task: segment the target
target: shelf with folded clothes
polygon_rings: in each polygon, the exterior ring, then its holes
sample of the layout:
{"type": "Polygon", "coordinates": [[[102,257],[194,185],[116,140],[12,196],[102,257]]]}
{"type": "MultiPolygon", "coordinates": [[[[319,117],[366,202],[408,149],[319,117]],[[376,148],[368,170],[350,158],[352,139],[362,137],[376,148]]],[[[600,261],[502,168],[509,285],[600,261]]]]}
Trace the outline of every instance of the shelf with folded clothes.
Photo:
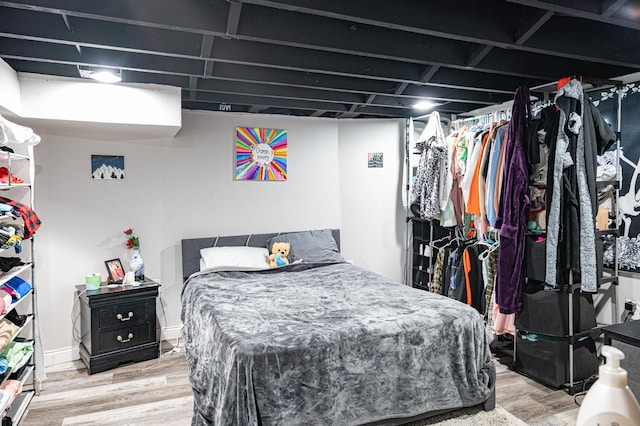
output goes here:
{"type": "Polygon", "coordinates": [[[33,354],[31,354],[27,362],[22,366],[9,374],[4,374],[0,386],[0,412],[2,412],[2,425],[15,425],[19,423],[23,416],[32,398],[35,394],[35,389],[30,388],[27,382],[29,378],[33,376],[35,369],[33,362],[33,354]]]}
{"type": "Polygon", "coordinates": [[[2,366],[4,370],[0,379],[0,388],[4,387],[5,383],[10,380],[15,380],[24,385],[35,369],[34,364],[34,351],[35,339],[27,338],[15,335],[13,340],[1,353],[0,359],[3,359],[2,366]]]}
{"type": "Polygon", "coordinates": [[[21,254],[23,250],[22,245],[24,241],[29,241],[33,238],[29,237],[25,237],[22,236],[24,232],[21,228],[17,229],[16,227],[1,221],[3,220],[0,217],[0,254],[8,250],[14,251],[17,254],[21,254]],[[8,228],[10,231],[6,232],[8,228]]]}
{"type": "MultiPolygon", "coordinates": [[[[31,321],[33,320],[34,314],[29,314],[24,315],[20,316],[21,321],[22,319],[21,325],[16,324],[17,329],[16,330],[8,341],[2,346],[0,346],[0,352],[4,351],[13,341],[19,340],[24,338],[20,337],[21,332],[26,329],[26,327],[30,325],[31,321]]],[[[3,382],[0,380],[0,384],[3,382]]]]}
{"type": "Polygon", "coordinates": [[[20,265],[15,266],[8,271],[3,273],[0,277],[0,285],[2,285],[23,272],[29,269],[33,266],[33,262],[27,262],[20,265]]]}
{"type": "Polygon", "coordinates": [[[31,401],[35,394],[35,390],[31,390],[27,391],[22,391],[20,394],[16,395],[9,408],[4,415],[2,419],[2,426],[15,425],[19,424],[27,409],[31,401]]]}
{"type": "Polygon", "coordinates": [[[33,291],[32,290],[19,299],[15,300],[14,299],[10,305],[6,307],[6,312],[8,312],[4,314],[0,314],[0,319],[5,318],[8,314],[10,312],[17,308],[22,302],[28,298],[27,296],[31,295],[33,291]]]}
{"type": "Polygon", "coordinates": [[[33,354],[25,364],[18,368],[14,370],[12,370],[7,380],[17,380],[21,382],[24,386],[28,379],[35,369],[33,362],[33,354]]]}

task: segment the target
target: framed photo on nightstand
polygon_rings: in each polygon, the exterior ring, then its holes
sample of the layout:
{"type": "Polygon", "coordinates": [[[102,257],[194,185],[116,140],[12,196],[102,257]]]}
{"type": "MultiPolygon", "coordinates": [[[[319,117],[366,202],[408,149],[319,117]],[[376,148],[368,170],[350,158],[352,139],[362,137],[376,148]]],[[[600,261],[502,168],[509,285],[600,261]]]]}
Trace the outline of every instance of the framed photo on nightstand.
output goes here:
{"type": "Polygon", "coordinates": [[[105,263],[109,276],[111,282],[116,283],[122,283],[125,276],[125,272],[121,262],[119,258],[114,259],[105,261],[105,263]]]}

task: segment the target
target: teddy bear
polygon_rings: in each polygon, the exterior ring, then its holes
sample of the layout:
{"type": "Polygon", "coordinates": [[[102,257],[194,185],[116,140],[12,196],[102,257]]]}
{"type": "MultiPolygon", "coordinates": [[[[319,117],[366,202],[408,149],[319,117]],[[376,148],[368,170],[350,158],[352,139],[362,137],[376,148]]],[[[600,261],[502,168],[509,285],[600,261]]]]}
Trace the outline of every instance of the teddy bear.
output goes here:
{"type": "Polygon", "coordinates": [[[272,247],[272,253],[269,257],[270,263],[269,263],[271,268],[285,266],[289,264],[288,257],[290,250],[290,244],[282,242],[275,242],[272,247]]]}

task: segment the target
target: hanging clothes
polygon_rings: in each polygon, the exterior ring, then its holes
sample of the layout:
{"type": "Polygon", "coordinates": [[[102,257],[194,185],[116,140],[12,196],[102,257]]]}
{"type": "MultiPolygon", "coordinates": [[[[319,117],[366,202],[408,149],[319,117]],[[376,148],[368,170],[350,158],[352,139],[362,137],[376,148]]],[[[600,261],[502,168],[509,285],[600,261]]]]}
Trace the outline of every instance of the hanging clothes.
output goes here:
{"type": "Polygon", "coordinates": [[[485,305],[484,298],[484,281],[482,275],[482,262],[479,257],[487,248],[483,245],[479,245],[478,242],[466,245],[462,252],[462,265],[458,267],[458,273],[456,279],[456,288],[454,294],[454,298],[475,308],[480,314],[484,314],[485,305]]]}
{"type": "Polygon", "coordinates": [[[448,152],[446,164],[444,168],[444,184],[441,190],[440,204],[441,210],[440,222],[443,227],[452,227],[457,225],[457,222],[453,202],[451,197],[451,193],[453,186],[453,175],[451,171],[451,164],[454,162],[455,146],[458,136],[466,131],[465,127],[458,132],[450,135],[446,139],[446,143],[448,152]]]}
{"type": "Polygon", "coordinates": [[[578,273],[582,291],[591,292],[597,291],[597,267],[595,241],[595,215],[597,211],[595,154],[603,154],[616,139],[615,134],[605,122],[584,92],[579,80],[572,79],[558,90],[555,101],[558,112],[552,124],[557,124],[547,136],[550,142],[549,169],[547,173],[547,253],[545,282],[555,287],[564,283],[562,272],[572,271],[578,273]]]}
{"type": "Polygon", "coordinates": [[[490,226],[495,226],[497,214],[496,204],[495,201],[497,197],[497,187],[499,180],[499,176],[503,170],[501,160],[504,160],[503,148],[508,127],[506,126],[497,127],[495,141],[493,145],[489,160],[486,185],[486,208],[487,220],[490,226]]]}
{"type": "Polygon", "coordinates": [[[442,294],[442,282],[445,263],[446,250],[443,248],[438,251],[434,265],[434,271],[431,283],[429,289],[431,293],[442,294]]]}
{"type": "Polygon", "coordinates": [[[471,144],[470,154],[467,161],[465,174],[460,184],[462,191],[463,197],[467,213],[469,210],[468,205],[469,205],[472,191],[474,192],[477,198],[477,179],[475,180],[476,184],[475,189],[473,186],[474,179],[476,178],[477,165],[479,162],[483,146],[482,138],[483,134],[481,132],[477,132],[473,137],[474,142],[471,144]]]}
{"type": "Polygon", "coordinates": [[[500,251],[498,257],[498,280],[496,301],[500,308],[500,313],[509,314],[520,312],[522,308],[522,292],[524,281],[524,257],[525,241],[529,211],[528,185],[529,181],[528,169],[524,152],[524,143],[529,118],[531,114],[529,102],[530,98],[529,89],[525,86],[521,86],[516,91],[513,104],[511,121],[508,126],[504,157],[504,163],[509,166],[505,169],[501,200],[495,226],[500,229],[500,251]]]}
{"type": "Polygon", "coordinates": [[[498,251],[494,250],[495,251],[490,252],[486,259],[483,261],[486,266],[487,274],[485,290],[485,303],[484,307],[485,311],[484,317],[487,322],[489,318],[493,319],[491,302],[494,296],[495,280],[497,271],[497,267],[498,251]]]}
{"type": "Polygon", "coordinates": [[[421,154],[416,174],[413,191],[420,196],[420,217],[424,219],[432,219],[437,217],[440,213],[440,189],[443,185],[443,169],[446,163],[446,159],[448,152],[440,121],[439,113],[435,112],[431,114],[428,122],[416,145],[416,147],[421,154]]]}
{"type": "Polygon", "coordinates": [[[481,136],[481,142],[478,146],[478,157],[475,165],[475,169],[471,175],[468,197],[468,201],[466,205],[466,211],[471,214],[478,216],[481,214],[480,207],[480,201],[479,182],[482,164],[482,160],[489,136],[489,132],[484,132],[481,136]]]}
{"type": "Polygon", "coordinates": [[[450,195],[451,203],[452,201],[457,226],[462,227],[464,224],[464,203],[462,191],[460,184],[462,178],[461,174],[462,170],[459,163],[456,159],[457,147],[454,147],[454,160],[451,165],[450,169],[453,177],[453,183],[450,195]]]}

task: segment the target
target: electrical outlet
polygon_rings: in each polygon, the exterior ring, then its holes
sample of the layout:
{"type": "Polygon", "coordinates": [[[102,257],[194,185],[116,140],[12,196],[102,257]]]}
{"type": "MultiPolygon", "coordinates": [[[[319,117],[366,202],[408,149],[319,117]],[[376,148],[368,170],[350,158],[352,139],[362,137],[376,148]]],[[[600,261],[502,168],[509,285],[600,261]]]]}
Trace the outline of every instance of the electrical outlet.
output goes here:
{"type": "Polygon", "coordinates": [[[628,299],[627,299],[625,303],[625,310],[626,310],[633,313],[635,310],[636,306],[634,302],[628,299]]]}
{"type": "Polygon", "coordinates": [[[635,300],[631,299],[626,299],[625,304],[625,311],[626,311],[630,314],[627,318],[627,320],[640,320],[640,309],[637,308],[640,307],[640,306],[639,302],[635,300]]]}

